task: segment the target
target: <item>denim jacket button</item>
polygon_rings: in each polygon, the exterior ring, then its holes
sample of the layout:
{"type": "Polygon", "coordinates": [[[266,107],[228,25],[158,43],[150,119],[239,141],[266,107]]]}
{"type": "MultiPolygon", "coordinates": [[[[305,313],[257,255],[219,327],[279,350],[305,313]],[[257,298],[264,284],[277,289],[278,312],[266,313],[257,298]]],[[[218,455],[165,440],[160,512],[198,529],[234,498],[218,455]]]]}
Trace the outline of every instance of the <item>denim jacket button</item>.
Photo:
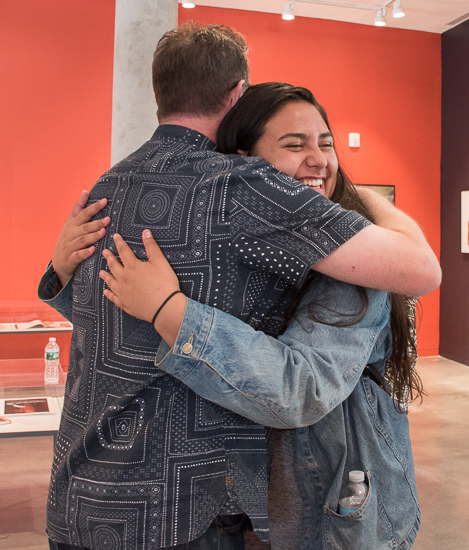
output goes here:
{"type": "Polygon", "coordinates": [[[181,349],[184,354],[190,354],[192,351],[193,347],[191,343],[185,343],[182,347],[181,349]]]}

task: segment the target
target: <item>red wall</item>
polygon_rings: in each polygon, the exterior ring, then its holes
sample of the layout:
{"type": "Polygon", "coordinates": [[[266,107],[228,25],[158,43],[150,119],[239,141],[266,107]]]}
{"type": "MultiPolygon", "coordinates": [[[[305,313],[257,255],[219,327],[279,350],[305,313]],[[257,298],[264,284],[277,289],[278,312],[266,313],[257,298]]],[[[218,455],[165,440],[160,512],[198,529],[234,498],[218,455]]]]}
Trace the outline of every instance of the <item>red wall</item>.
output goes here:
{"type": "MultiPolygon", "coordinates": [[[[249,43],[252,83],[279,80],[310,88],[326,109],[334,132],[339,142],[339,155],[356,183],[396,185],[396,204],[420,223],[435,252],[439,255],[440,239],[441,60],[441,36],[436,34],[297,17],[294,21],[284,22],[279,15],[233,10],[197,7],[192,10],[180,8],[178,20],[182,23],[188,19],[231,26],[243,34],[249,43]],[[351,131],[361,133],[361,147],[353,152],[348,146],[348,135],[351,131]]],[[[439,295],[437,291],[422,299],[423,316],[419,333],[419,354],[424,355],[438,355],[439,325],[439,295]]]]}
{"type": "MultiPolygon", "coordinates": [[[[0,256],[3,260],[0,272],[0,322],[13,313],[19,320],[42,315],[44,308],[35,298],[37,283],[44,269],[61,226],[81,189],[90,187],[98,176],[109,167],[110,157],[114,17],[114,0],[81,0],[77,2],[58,0],[1,0],[0,37],[2,42],[1,73],[7,85],[0,86],[0,97],[3,108],[1,141],[0,256]]],[[[396,204],[411,214],[423,227],[435,251],[439,252],[440,142],[441,60],[440,35],[303,18],[286,23],[277,15],[234,10],[197,7],[193,10],[180,9],[180,23],[189,18],[210,23],[228,24],[241,32],[248,38],[253,83],[271,80],[281,80],[309,87],[328,111],[344,160],[355,181],[362,183],[396,185],[396,204]],[[347,146],[349,132],[361,132],[362,146],[353,153],[347,146]]],[[[438,354],[438,296],[436,292],[422,299],[424,315],[419,336],[421,356],[438,354]]]]}
{"type": "Polygon", "coordinates": [[[1,162],[0,251],[3,265],[0,271],[0,304],[6,308],[10,301],[35,300],[37,283],[44,269],[61,226],[81,190],[90,186],[110,164],[114,17],[114,0],[81,0],[77,2],[58,0],[0,0],[1,71],[0,101],[2,105],[2,131],[0,135],[1,162]]]}
{"type": "MultiPolygon", "coordinates": [[[[114,25],[114,0],[82,0],[78,2],[59,0],[0,0],[0,59],[2,119],[0,137],[0,236],[0,255],[2,262],[0,273],[0,322],[11,320],[30,320],[44,315],[50,309],[36,299],[37,284],[50,256],[59,231],[74,202],[83,188],[89,188],[101,173],[109,167],[110,157],[114,25]]],[[[11,357],[11,347],[18,347],[23,357],[41,356],[47,335],[32,335],[27,338],[17,335],[0,337],[0,358],[11,357]]],[[[62,335],[63,347],[68,348],[69,336],[62,335]]]]}

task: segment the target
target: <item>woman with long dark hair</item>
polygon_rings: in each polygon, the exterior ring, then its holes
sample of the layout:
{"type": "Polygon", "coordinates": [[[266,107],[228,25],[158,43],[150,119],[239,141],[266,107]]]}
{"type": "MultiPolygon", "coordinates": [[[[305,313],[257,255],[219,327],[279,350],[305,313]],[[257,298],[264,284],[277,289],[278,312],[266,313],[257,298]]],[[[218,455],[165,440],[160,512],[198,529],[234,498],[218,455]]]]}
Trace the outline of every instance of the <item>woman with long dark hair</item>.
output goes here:
{"type": "MultiPolygon", "coordinates": [[[[283,166],[279,165],[279,149],[287,146],[298,151],[302,146],[300,142],[282,143],[277,151],[271,153],[271,158],[267,158],[260,149],[266,124],[285,106],[302,102],[311,104],[319,114],[331,135],[326,138],[333,138],[326,111],[317,101],[308,89],[283,83],[274,82],[261,84],[251,87],[223,119],[217,134],[217,145],[219,150],[227,155],[239,153],[266,158],[278,169],[285,171],[283,166]]],[[[421,381],[414,368],[416,357],[413,321],[415,300],[399,294],[392,294],[391,325],[393,340],[392,354],[387,363],[386,376],[392,384],[397,404],[418,398],[422,395],[421,381]]],[[[340,204],[343,208],[356,211],[373,222],[372,216],[338,161],[334,189],[316,189],[324,194],[332,201],[340,204]]],[[[315,283],[320,274],[312,272],[307,282],[297,294],[289,309],[289,316],[293,316],[301,299],[315,283]]],[[[365,313],[367,306],[367,295],[363,288],[358,290],[363,299],[363,306],[357,314],[356,320],[365,313]]],[[[307,307],[310,316],[315,319],[314,302],[310,302],[307,307]]],[[[354,323],[347,316],[340,323],[354,323]]],[[[337,155],[334,147],[333,156],[337,155]]]]}

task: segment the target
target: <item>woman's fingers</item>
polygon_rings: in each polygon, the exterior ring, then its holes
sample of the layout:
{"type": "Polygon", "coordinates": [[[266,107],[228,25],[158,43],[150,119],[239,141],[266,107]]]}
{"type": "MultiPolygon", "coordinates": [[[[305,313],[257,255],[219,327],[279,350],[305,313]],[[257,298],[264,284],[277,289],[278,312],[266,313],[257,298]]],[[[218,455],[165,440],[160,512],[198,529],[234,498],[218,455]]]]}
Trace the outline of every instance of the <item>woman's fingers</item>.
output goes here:
{"type": "Polygon", "coordinates": [[[109,225],[111,220],[109,216],[96,220],[88,221],[107,205],[107,199],[102,199],[90,205],[86,208],[83,208],[88,199],[88,191],[83,191],[78,201],[74,206],[70,215],[70,227],[68,239],[65,239],[65,246],[71,250],[70,255],[75,257],[80,256],[82,261],[88,257],[87,251],[90,246],[94,244],[104,236],[106,232],[105,228],[109,225]],[[76,252],[85,252],[77,256],[76,252]]]}
{"type": "Polygon", "coordinates": [[[105,248],[102,253],[106,260],[111,274],[112,274],[117,280],[124,269],[122,265],[119,261],[111,251],[105,248]]]}
{"type": "Polygon", "coordinates": [[[100,278],[102,279],[111,291],[113,291],[114,285],[116,281],[115,277],[111,273],[104,271],[106,270],[101,270],[99,273],[100,278]]]}
{"type": "Polygon", "coordinates": [[[123,265],[127,267],[131,267],[133,263],[138,261],[133,252],[124,240],[119,234],[114,234],[113,237],[116,248],[121,260],[123,265]]]}
{"type": "Polygon", "coordinates": [[[145,229],[142,234],[142,239],[146,252],[147,257],[149,261],[152,261],[153,259],[158,260],[162,255],[164,259],[164,256],[159,246],[153,237],[151,232],[149,229],[145,229]]]}
{"type": "Polygon", "coordinates": [[[104,236],[106,232],[105,228],[101,228],[93,232],[84,234],[80,232],[79,234],[69,245],[72,251],[78,251],[82,249],[86,248],[94,244],[104,236]]]}
{"type": "Polygon", "coordinates": [[[154,270],[154,272],[161,284],[171,286],[175,289],[179,289],[179,282],[175,273],[165,256],[163,252],[151,234],[150,230],[146,229],[142,234],[143,243],[147,254],[148,262],[154,270]]]}
{"type": "Polygon", "coordinates": [[[110,217],[106,216],[105,218],[100,219],[85,223],[77,227],[81,234],[88,234],[92,233],[97,232],[101,229],[109,225],[110,221],[110,217]]]}
{"type": "Polygon", "coordinates": [[[83,190],[79,198],[73,207],[71,212],[70,215],[71,218],[76,218],[84,209],[88,200],[89,194],[88,190],[83,190]]]}
{"type": "Polygon", "coordinates": [[[120,307],[119,303],[116,296],[110,290],[106,289],[103,292],[104,296],[118,307],[120,307]]]}
{"type": "Polygon", "coordinates": [[[82,225],[89,221],[92,217],[99,213],[107,204],[108,200],[104,198],[91,204],[87,207],[83,209],[75,216],[73,216],[73,212],[76,208],[80,201],[79,199],[73,209],[71,216],[75,218],[77,225],[82,225]]]}
{"type": "Polygon", "coordinates": [[[96,248],[95,246],[91,246],[87,248],[83,248],[77,251],[72,253],[70,256],[70,263],[75,265],[78,266],[81,262],[89,257],[95,252],[96,248]]]}
{"type": "Polygon", "coordinates": [[[118,307],[122,308],[122,305],[118,297],[115,293],[117,290],[118,283],[115,277],[109,272],[104,271],[106,270],[101,270],[99,273],[100,278],[104,281],[108,288],[105,288],[103,291],[104,296],[118,307]]]}

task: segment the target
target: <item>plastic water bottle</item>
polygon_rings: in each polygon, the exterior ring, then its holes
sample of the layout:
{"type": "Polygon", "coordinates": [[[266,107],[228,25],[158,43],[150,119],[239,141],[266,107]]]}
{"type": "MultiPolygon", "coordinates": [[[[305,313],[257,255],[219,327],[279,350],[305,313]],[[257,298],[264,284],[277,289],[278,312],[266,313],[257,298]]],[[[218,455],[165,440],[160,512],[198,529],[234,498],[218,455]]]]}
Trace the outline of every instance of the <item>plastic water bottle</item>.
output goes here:
{"type": "Polygon", "coordinates": [[[54,337],[50,337],[48,343],[45,348],[45,363],[44,382],[47,386],[47,384],[58,384],[59,380],[59,357],[60,349],[54,337]]]}
{"type": "Polygon", "coordinates": [[[363,471],[349,471],[349,484],[342,490],[339,502],[339,515],[347,515],[353,513],[362,505],[366,498],[368,490],[368,488],[364,481],[365,481],[365,475],[363,471]]]}

